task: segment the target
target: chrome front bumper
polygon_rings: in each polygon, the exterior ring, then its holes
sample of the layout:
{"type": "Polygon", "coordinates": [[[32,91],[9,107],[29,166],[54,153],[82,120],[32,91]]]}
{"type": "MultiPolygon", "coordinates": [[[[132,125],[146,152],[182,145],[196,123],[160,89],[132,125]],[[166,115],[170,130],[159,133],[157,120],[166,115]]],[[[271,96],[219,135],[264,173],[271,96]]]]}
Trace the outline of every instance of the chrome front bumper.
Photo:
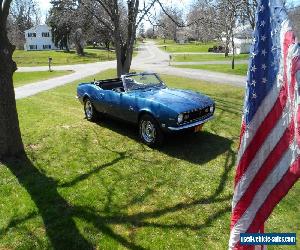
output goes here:
{"type": "Polygon", "coordinates": [[[188,124],[176,127],[168,127],[169,130],[174,131],[178,131],[194,127],[202,124],[205,123],[210,120],[214,119],[214,116],[212,116],[208,118],[204,120],[203,120],[188,124]]]}

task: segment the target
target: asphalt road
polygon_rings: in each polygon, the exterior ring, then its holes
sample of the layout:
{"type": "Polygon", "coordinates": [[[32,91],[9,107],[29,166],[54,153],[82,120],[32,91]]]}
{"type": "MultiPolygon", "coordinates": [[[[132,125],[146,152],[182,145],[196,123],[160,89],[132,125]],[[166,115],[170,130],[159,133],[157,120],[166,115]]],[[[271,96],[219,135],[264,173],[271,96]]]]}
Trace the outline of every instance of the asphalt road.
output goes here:
{"type": "MultiPolygon", "coordinates": [[[[214,64],[223,65],[231,65],[232,62],[230,60],[228,61],[207,61],[191,62],[173,62],[171,63],[172,67],[174,65],[216,65],[214,64]]],[[[235,60],[235,64],[247,64],[248,62],[248,60],[235,60]]]]}
{"type": "MultiPolygon", "coordinates": [[[[138,54],[133,60],[131,68],[136,70],[151,71],[163,74],[172,75],[194,79],[203,80],[214,83],[223,84],[229,84],[244,87],[245,77],[240,76],[208,71],[204,70],[176,68],[169,65],[169,54],[161,50],[152,42],[147,43],[142,45],[138,54]]],[[[109,61],[105,62],[99,62],[95,63],[74,65],[54,66],[51,68],[54,70],[71,70],[75,73],[47,80],[41,81],[15,88],[16,99],[25,98],[50,89],[67,84],[86,77],[91,76],[108,69],[116,67],[116,61],[109,61]]],[[[18,68],[18,72],[48,71],[48,66],[40,66],[38,67],[22,67],[18,68]]]]}
{"type": "Polygon", "coordinates": [[[197,69],[176,68],[169,65],[169,54],[161,50],[152,42],[147,42],[149,43],[143,45],[140,52],[133,62],[132,67],[134,69],[144,70],[148,70],[156,72],[163,74],[174,75],[193,79],[202,80],[214,83],[223,84],[230,84],[236,86],[244,87],[245,85],[246,77],[242,76],[228,74],[197,69]]]}
{"type": "MultiPolygon", "coordinates": [[[[74,71],[74,73],[42,81],[36,82],[31,84],[27,84],[23,86],[15,88],[16,99],[19,99],[31,96],[43,91],[44,91],[73,82],[80,79],[97,74],[98,73],[105,70],[116,67],[116,61],[109,61],[107,62],[102,62],[87,64],[56,66],[51,68],[54,70],[70,70],[74,71]]],[[[19,72],[47,71],[49,67],[43,66],[41,67],[29,67],[19,68],[18,71],[19,72]]]]}

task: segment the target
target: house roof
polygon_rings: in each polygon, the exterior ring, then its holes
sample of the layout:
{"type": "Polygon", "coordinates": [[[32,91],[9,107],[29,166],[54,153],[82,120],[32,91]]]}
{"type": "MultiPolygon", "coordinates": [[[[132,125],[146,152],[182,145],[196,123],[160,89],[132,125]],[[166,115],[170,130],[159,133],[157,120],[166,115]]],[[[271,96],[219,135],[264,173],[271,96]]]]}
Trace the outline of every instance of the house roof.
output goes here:
{"type": "Polygon", "coordinates": [[[27,30],[24,31],[27,32],[34,32],[38,29],[51,30],[51,27],[47,26],[49,25],[44,24],[40,25],[37,25],[27,30]]]}
{"type": "Polygon", "coordinates": [[[239,27],[235,28],[234,33],[236,38],[243,39],[248,39],[252,37],[253,35],[253,31],[250,25],[251,24],[246,24],[248,25],[238,26],[239,27]]]}

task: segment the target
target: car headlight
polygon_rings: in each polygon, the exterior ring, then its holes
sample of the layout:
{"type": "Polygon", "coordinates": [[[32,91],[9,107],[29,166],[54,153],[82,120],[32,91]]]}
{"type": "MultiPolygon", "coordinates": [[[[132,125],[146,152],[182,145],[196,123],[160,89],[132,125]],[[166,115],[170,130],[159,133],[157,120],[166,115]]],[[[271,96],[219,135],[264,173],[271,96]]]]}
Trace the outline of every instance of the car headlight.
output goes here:
{"type": "Polygon", "coordinates": [[[183,114],[179,114],[178,117],[178,123],[182,123],[184,116],[183,114]]]}
{"type": "Polygon", "coordinates": [[[210,111],[212,114],[214,110],[214,106],[210,106],[210,111]]]}

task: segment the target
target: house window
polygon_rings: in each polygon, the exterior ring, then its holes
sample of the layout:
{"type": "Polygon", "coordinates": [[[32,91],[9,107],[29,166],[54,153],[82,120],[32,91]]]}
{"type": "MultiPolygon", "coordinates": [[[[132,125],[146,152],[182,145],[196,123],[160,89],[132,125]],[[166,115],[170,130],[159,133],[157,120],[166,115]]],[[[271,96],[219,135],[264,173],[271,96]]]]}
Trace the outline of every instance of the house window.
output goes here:
{"type": "Polygon", "coordinates": [[[51,45],[43,45],[43,49],[51,49],[51,45]]]}
{"type": "Polygon", "coordinates": [[[42,37],[50,37],[50,36],[49,32],[42,32],[42,37]]]}
{"type": "Polygon", "coordinates": [[[37,50],[37,45],[29,45],[30,50],[37,50]]]}
{"type": "Polygon", "coordinates": [[[28,37],[36,37],[36,33],[28,33],[28,37]]]}

